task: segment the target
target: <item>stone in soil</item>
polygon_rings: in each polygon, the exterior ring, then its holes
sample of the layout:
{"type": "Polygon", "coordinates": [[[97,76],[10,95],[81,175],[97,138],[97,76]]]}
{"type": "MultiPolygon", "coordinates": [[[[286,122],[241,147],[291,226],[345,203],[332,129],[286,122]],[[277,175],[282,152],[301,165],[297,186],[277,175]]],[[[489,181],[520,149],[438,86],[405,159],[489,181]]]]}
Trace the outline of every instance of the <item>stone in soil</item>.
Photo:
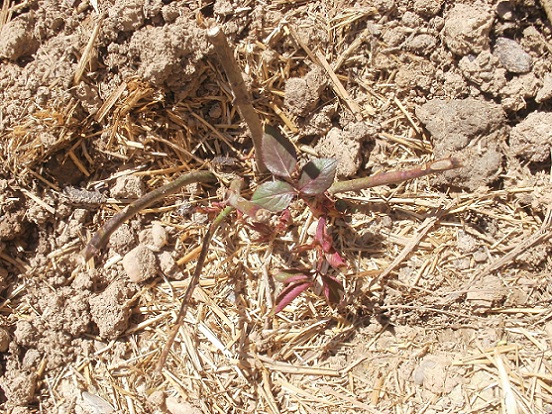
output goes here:
{"type": "Polygon", "coordinates": [[[158,265],[157,260],[153,252],[149,248],[144,245],[140,244],[125,255],[122,261],[123,267],[130,280],[136,283],[141,283],[156,276],[158,271],[158,265]]]}

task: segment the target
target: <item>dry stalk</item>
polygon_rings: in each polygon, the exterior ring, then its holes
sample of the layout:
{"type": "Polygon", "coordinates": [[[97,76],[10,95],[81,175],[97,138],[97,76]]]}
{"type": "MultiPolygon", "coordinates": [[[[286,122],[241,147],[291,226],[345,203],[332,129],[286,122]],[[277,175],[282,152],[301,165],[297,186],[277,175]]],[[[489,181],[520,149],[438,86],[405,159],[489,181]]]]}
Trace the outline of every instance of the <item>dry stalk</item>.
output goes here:
{"type": "Polygon", "coordinates": [[[328,75],[332,84],[333,88],[336,93],[347,105],[351,111],[354,115],[356,120],[359,122],[363,120],[362,111],[358,104],[351,97],[348,92],[342,84],[334,71],[321,52],[317,51],[315,56],[320,65],[324,68],[328,75]]]}
{"type": "Polygon", "coordinates": [[[5,25],[11,20],[13,12],[11,1],[4,1],[1,9],[0,10],[0,31],[4,25],[5,25]]]}
{"type": "Polygon", "coordinates": [[[141,210],[147,207],[166,196],[174,193],[184,186],[196,182],[213,182],[217,180],[214,174],[208,171],[193,171],[184,174],[173,181],[147,194],[143,197],[130,204],[121,212],[114,216],[104,224],[102,228],[97,231],[82,252],[86,261],[92,258],[107,242],[112,233],[124,222],[136,214],[141,210]]]}
{"type": "Polygon", "coordinates": [[[404,181],[434,173],[441,172],[461,167],[460,163],[455,158],[448,158],[431,162],[419,168],[406,171],[393,171],[372,176],[365,177],[344,181],[334,183],[327,191],[331,194],[341,193],[349,191],[357,191],[375,186],[399,183],[404,181]]]}
{"type": "Polygon", "coordinates": [[[156,371],[160,373],[165,363],[171,348],[174,342],[179,329],[182,324],[188,308],[195,287],[198,283],[207,255],[210,242],[216,230],[224,220],[234,209],[233,207],[226,207],[216,218],[210,225],[206,235],[204,236],[199,257],[192,277],[187,288],[181,303],[177,318],[160,356],[160,358],[156,367],[156,371]]]}
{"type": "Polygon", "coordinates": [[[207,31],[207,36],[213,45],[225,72],[233,92],[236,104],[241,115],[249,127],[255,150],[255,159],[257,167],[260,172],[265,172],[267,171],[261,156],[261,143],[263,135],[263,127],[260,119],[256,111],[251,102],[251,98],[246,86],[239,66],[223,32],[217,25],[207,31]]]}

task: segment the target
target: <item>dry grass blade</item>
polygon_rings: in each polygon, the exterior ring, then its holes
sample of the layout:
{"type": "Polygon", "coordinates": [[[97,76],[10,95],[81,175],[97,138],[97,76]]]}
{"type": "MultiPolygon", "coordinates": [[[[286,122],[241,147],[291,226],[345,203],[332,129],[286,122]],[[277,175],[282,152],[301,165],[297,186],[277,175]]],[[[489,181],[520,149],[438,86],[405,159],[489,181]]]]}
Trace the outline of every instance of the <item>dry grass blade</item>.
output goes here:
{"type": "Polygon", "coordinates": [[[105,16],[98,16],[98,17],[93,30],[80,58],[74,75],[73,82],[75,85],[79,83],[86,69],[86,67],[92,58],[93,49],[101,28],[105,16]]]}
{"type": "Polygon", "coordinates": [[[531,247],[544,242],[552,237],[552,232],[551,228],[552,224],[552,210],[549,209],[539,230],[535,233],[518,244],[510,251],[506,254],[490,264],[480,273],[473,276],[470,283],[490,273],[499,269],[507,264],[512,262],[517,257],[531,247]]]}
{"type": "Polygon", "coordinates": [[[432,228],[443,215],[452,207],[454,203],[450,203],[447,207],[441,209],[434,215],[425,219],[416,232],[416,236],[411,239],[401,252],[395,259],[392,263],[387,266],[385,270],[381,273],[380,278],[384,278],[392,272],[412,251],[432,228]]]}
{"type": "Polygon", "coordinates": [[[352,99],[350,95],[347,91],[343,86],[332,68],[327,61],[324,56],[320,51],[317,51],[315,55],[317,60],[326,71],[332,83],[334,90],[339,97],[345,102],[354,115],[357,121],[362,121],[363,117],[362,115],[362,111],[358,104],[352,99]]]}
{"type": "Polygon", "coordinates": [[[3,2],[2,7],[0,10],[0,32],[4,26],[10,21],[13,13],[13,6],[11,0],[7,0],[3,2]]]}

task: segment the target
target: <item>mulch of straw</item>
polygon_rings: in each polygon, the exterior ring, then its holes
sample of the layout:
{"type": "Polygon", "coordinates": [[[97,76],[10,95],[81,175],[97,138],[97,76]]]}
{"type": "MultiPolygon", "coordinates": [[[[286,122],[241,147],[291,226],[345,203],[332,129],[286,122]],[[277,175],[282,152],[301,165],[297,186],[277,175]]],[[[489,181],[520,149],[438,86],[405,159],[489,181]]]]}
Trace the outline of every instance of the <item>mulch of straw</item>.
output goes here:
{"type": "MultiPolygon", "coordinates": [[[[316,292],[308,291],[275,317],[268,316],[279,285],[272,281],[271,272],[294,261],[309,263],[311,252],[297,253],[292,247],[309,239],[315,219],[302,203],[293,205],[293,226],[288,233],[262,243],[245,218],[235,218],[221,227],[212,241],[205,268],[191,306],[160,378],[155,373],[155,364],[176,316],[188,278],[179,281],[160,278],[140,286],[128,302],[132,312],[131,326],[110,342],[89,334],[98,348],[70,362],[64,369],[40,371],[40,399],[56,401],[65,393],[59,389],[70,386],[110,402],[121,412],[186,412],[187,402],[203,412],[320,412],[343,413],[478,412],[543,413],[550,409],[552,390],[550,359],[550,299],[546,273],[534,273],[529,266],[516,265],[521,257],[533,255],[550,237],[550,213],[543,218],[519,207],[518,196],[534,191],[531,186],[457,193],[434,188],[427,177],[396,186],[380,187],[341,197],[360,206],[349,217],[334,219],[333,234],[350,267],[339,276],[346,289],[344,304],[332,310],[316,292]],[[482,232],[465,222],[493,223],[494,232],[482,232]],[[459,235],[477,245],[478,256],[460,245],[459,235]]],[[[138,79],[129,79],[105,101],[94,120],[76,121],[71,107],[45,109],[25,119],[4,137],[2,159],[27,197],[47,210],[52,208],[41,189],[60,193],[61,188],[41,166],[54,155],[70,161],[92,188],[110,184],[121,169],[143,178],[149,190],[165,184],[181,172],[207,167],[214,157],[232,165],[221,173],[224,177],[243,176],[254,190],[253,158],[245,127],[232,104],[231,92],[215,62],[203,59],[191,90],[200,88],[205,94],[192,94],[169,106],[162,91],[138,79]],[[216,124],[210,121],[209,110],[221,114],[216,124]],[[89,169],[101,159],[102,171],[89,169]]],[[[370,67],[352,78],[341,68],[356,55],[362,42],[340,43],[350,37],[350,25],[373,10],[348,10],[328,22],[334,41],[325,51],[310,50],[292,25],[284,22],[271,33],[289,49],[272,60],[263,58],[267,45],[236,42],[235,51],[252,82],[255,106],[265,123],[280,125],[284,133],[296,140],[300,128],[283,104],[285,80],[297,74],[298,61],[320,64],[328,74],[330,85],[326,99],[334,99],[337,108],[360,120],[378,116],[384,129],[365,168],[376,172],[417,165],[431,159],[431,140],[415,118],[409,97],[397,97],[393,76],[375,79],[369,86],[354,79],[370,78],[370,67]],[[354,99],[359,90],[370,97],[361,105],[354,99]]],[[[193,273],[208,214],[181,215],[187,204],[206,206],[219,199],[215,189],[192,187],[144,212],[136,225],[147,227],[154,221],[171,230],[171,248],[184,277],[193,273]]],[[[8,318],[26,319],[34,310],[23,300],[33,265],[0,250],[0,258],[27,275],[15,283],[0,308],[8,318]]],[[[99,210],[82,241],[109,216],[121,208],[116,200],[109,200],[99,210]]],[[[51,257],[79,256],[80,242],[49,253],[51,257]]],[[[96,266],[98,272],[113,272],[103,258],[77,267],[96,266]]]]}

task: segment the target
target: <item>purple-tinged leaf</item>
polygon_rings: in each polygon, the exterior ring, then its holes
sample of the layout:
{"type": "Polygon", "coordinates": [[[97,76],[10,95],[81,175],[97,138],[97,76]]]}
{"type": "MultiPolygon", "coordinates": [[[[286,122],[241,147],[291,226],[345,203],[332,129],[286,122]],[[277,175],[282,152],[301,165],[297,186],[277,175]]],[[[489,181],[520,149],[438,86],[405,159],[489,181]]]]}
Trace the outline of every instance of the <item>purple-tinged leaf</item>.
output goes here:
{"type": "Polygon", "coordinates": [[[326,221],[325,217],[320,217],[317,226],[316,232],[314,237],[315,243],[321,247],[324,252],[329,252],[333,247],[332,238],[327,234],[326,227],[326,221]]]}
{"type": "Polygon", "coordinates": [[[303,282],[288,285],[278,296],[276,300],[276,304],[271,313],[273,315],[277,314],[282,310],[289,304],[297,297],[312,285],[312,281],[311,280],[303,282]]]}
{"type": "Polygon", "coordinates": [[[330,251],[325,253],[324,256],[326,260],[330,265],[333,268],[339,270],[339,269],[343,269],[348,267],[347,264],[341,256],[336,250],[332,248],[330,251]]]}
{"type": "Polygon", "coordinates": [[[324,193],[333,183],[335,178],[337,165],[337,159],[324,158],[322,159],[315,159],[308,162],[302,169],[298,184],[299,191],[306,195],[318,195],[324,193]]]}
{"type": "Polygon", "coordinates": [[[273,175],[286,178],[290,178],[297,164],[297,157],[295,149],[292,143],[276,129],[268,125],[266,125],[261,147],[261,156],[267,168],[273,175]]]}
{"type": "Polygon", "coordinates": [[[344,289],[342,284],[336,278],[331,276],[326,275],[322,277],[322,282],[324,291],[324,295],[329,304],[336,304],[340,303],[343,297],[344,293],[344,289]]]}
{"type": "Polygon", "coordinates": [[[252,197],[252,202],[265,209],[274,212],[278,212],[286,209],[296,193],[293,187],[288,183],[281,181],[273,181],[271,182],[263,183],[257,188],[252,197]]]}
{"type": "Polygon", "coordinates": [[[346,263],[338,252],[333,245],[333,241],[330,235],[328,235],[326,227],[326,218],[322,216],[319,220],[314,238],[314,243],[319,246],[322,251],[327,262],[335,269],[340,269],[348,267],[346,263]]]}
{"type": "Polygon", "coordinates": [[[284,209],[280,214],[280,215],[279,219],[275,227],[276,233],[284,233],[289,227],[292,223],[292,218],[289,209],[284,209]]]}

